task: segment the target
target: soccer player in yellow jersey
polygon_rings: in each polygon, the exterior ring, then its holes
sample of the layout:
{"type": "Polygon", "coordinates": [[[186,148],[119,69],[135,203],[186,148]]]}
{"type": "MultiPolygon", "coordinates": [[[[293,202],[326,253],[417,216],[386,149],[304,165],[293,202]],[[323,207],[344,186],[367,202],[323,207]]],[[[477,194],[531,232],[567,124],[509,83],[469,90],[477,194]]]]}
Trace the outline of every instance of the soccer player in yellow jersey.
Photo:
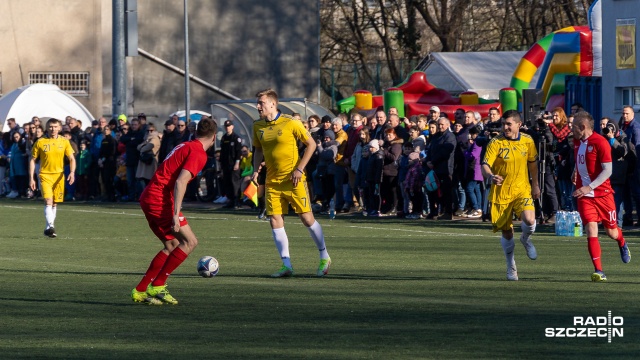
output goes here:
{"type": "Polygon", "coordinates": [[[317,270],[317,276],[321,277],[327,274],[332,263],[326,248],[322,226],[316,221],[312,212],[304,169],[316,148],[316,143],[300,121],[278,111],[278,95],[273,89],[267,89],[257,93],[257,109],[261,118],[253,123],[253,143],[255,147],[253,158],[255,171],[252,178],[253,182],[257,179],[259,166],[264,156],[267,172],[265,185],[266,189],[266,211],[270,218],[270,223],[275,244],[283,263],[282,267],[271,277],[289,277],[293,275],[293,268],[290,261],[288,238],[284,228],[283,214],[287,213],[290,204],[308,229],[320,253],[320,264],[317,270]],[[306,144],[306,148],[301,158],[299,158],[297,144],[298,140],[306,144]]]}
{"type": "Polygon", "coordinates": [[[69,159],[70,167],[70,173],[67,178],[68,184],[73,184],[75,180],[75,171],[76,165],[74,153],[68,140],[59,134],[62,126],[60,121],[56,119],[50,119],[47,123],[48,136],[40,138],[33,146],[29,166],[30,189],[36,190],[36,182],[34,176],[36,159],[40,159],[40,175],[41,189],[45,204],[45,209],[44,211],[46,223],[44,234],[53,238],[57,236],[54,226],[54,222],[56,217],[57,203],[63,202],[65,182],[64,175],[64,159],[65,155],[69,159]]]}
{"type": "Polygon", "coordinates": [[[537,252],[530,239],[536,226],[534,200],[541,196],[538,181],[538,155],[536,145],[530,136],[520,132],[522,121],[519,112],[511,110],[506,112],[503,116],[503,132],[488,143],[482,165],[482,171],[485,178],[489,178],[492,182],[489,198],[491,205],[491,218],[494,232],[502,231],[501,244],[506,257],[508,280],[519,280],[514,255],[514,247],[512,218],[514,213],[520,216],[522,233],[520,240],[526,250],[528,257],[534,261],[537,257],[537,252]],[[530,177],[532,182],[530,186],[530,177]]]}

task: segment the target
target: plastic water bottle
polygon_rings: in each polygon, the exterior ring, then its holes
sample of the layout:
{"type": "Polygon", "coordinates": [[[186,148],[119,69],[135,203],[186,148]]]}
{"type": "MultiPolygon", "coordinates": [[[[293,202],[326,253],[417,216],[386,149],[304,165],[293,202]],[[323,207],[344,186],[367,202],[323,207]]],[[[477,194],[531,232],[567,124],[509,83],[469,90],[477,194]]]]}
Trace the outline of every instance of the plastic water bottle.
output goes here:
{"type": "Polygon", "coordinates": [[[563,233],[563,226],[565,218],[565,214],[564,211],[558,211],[556,214],[555,232],[556,236],[564,236],[563,233]]]}
{"type": "Polygon", "coordinates": [[[330,204],[330,210],[329,214],[330,220],[336,219],[335,218],[335,206],[334,199],[331,199],[330,204]]]}

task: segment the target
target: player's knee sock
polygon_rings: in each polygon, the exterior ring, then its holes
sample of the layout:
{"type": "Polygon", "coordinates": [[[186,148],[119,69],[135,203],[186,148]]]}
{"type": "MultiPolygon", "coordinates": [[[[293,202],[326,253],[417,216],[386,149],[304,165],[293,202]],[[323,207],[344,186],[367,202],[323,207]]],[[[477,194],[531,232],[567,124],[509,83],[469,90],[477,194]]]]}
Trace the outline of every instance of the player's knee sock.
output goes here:
{"type": "Polygon", "coordinates": [[[328,251],[327,253],[324,237],[323,230],[320,224],[316,220],[308,229],[312,238],[317,246],[320,253],[320,258],[325,259],[329,258],[328,251]]]}
{"type": "Polygon", "coordinates": [[[153,259],[150,264],[148,269],[140,282],[136,287],[136,290],[141,292],[146,291],[148,286],[157,276],[161,270],[167,259],[169,255],[164,252],[165,251],[160,251],[153,259]]]}
{"type": "Polygon", "coordinates": [[[55,219],[55,216],[53,212],[53,206],[49,205],[45,205],[44,209],[44,213],[46,222],[46,229],[48,229],[52,227],[55,219]]]}
{"type": "Polygon", "coordinates": [[[188,256],[183,250],[177,247],[170,253],[166,261],[162,267],[158,274],[151,284],[154,286],[161,286],[166,284],[167,279],[172,272],[181,265],[188,256]]]}
{"type": "Polygon", "coordinates": [[[623,247],[626,243],[626,242],[623,235],[622,230],[621,228],[618,228],[618,235],[616,239],[615,239],[618,243],[618,245],[619,247],[623,247]]]}
{"type": "Polygon", "coordinates": [[[601,251],[600,244],[597,237],[588,237],[588,247],[589,253],[592,259],[593,264],[596,271],[602,271],[601,260],[601,251]]]}
{"type": "Polygon", "coordinates": [[[280,228],[272,229],[272,233],[276,247],[282,260],[284,265],[290,268],[292,267],[290,258],[289,253],[289,247],[288,238],[284,227],[280,228]]]}
{"type": "Polygon", "coordinates": [[[534,232],[536,228],[536,224],[535,222],[531,225],[527,225],[523,220],[521,223],[522,237],[525,242],[529,240],[531,236],[534,232]]]}
{"type": "Polygon", "coordinates": [[[513,239],[514,238],[508,239],[501,237],[501,244],[504,251],[507,263],[507,264],[511,265],[515,262],[514,257],[514,253],[515,243],[513,239]]]}

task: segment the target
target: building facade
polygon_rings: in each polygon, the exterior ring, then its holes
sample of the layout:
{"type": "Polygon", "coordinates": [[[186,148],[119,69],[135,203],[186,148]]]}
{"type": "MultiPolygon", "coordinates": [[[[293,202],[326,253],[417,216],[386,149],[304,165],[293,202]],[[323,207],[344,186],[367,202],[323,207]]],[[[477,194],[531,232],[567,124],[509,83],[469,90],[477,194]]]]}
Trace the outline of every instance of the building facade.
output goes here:
{"type": "MultiPolygon", "coordinates": [[[[253,98],[257,90],[269,87],[276,89],[283,97],[305,97],[317,102],[319,83],[319,31],[318,0],[189,0],[189,19],[190,73],[239,98],[253,98]]],[[[112,0],[9,0],[0,2],[0,44],[3,50],[0,59],[0,91],[3,95],[20,86],[39,82],[54,83],[74,96],[96,116],[112,116],[112,0]]],[[[184,78],[146,56],[127,57],[127,113],[134,114],[141,112],[164,120],[169,114],[184,107],[184,78]]],[[[137,0],[138,48],[180,69],[185,68],[184,41],[184,0],[137,0]]],[[[208,110],[208,101],[225,99],[225,97],[191,81],[191,109],[208,110]]]]}
{"type": "Polygon", "coordinates": [[[617,119],[622,114],[622,105],[632,105],[637,113],[640,109],[640,70],[638,62],[637,46],[638,32],[638,9],[640,1],[636,0],[614,0],[612,1],[602,1],[602,19],[603,39],[602,43],[603,57],[602,90],[602,112],[604,116],[612,116],[617,119]]]}

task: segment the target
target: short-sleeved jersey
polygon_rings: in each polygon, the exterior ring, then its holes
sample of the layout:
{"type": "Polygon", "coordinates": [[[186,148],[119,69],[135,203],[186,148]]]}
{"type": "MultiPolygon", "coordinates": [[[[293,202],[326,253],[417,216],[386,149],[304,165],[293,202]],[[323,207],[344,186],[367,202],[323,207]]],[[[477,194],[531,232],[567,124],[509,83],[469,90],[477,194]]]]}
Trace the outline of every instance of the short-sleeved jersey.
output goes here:
{"type": "Polygon", "coordinates": [[[192,180],[203,168],[207,160],[207,156],[205,151],[201,142],[197,140],[192,140],[178,145],[171,151],[160,165],[141,196],[140,201],[155,207],[164,207],[173,206],[174,189],[176,180],[183,169],[189,171],[192,176],[192,180]]]}
{"type": "Polygon", "coordinates": [[[287,115],[279,113],[275,120],[269,121],[262,119],[255,121],[253,125],[253,143],[256,148],[262,148],[267,170],[266,184],[282,183],[282,182],[290,179],[291,174],[295,169],[299,161],[297,140],[306,142],[310,137],[309,133],[302,124],[302,122],[287,115]]]}
{"type": "Polygon", "coordinates": [[[485,156],[482,163],[490,166],[494,175],[499,175],[504,179],[501,186],[492,185],[489,197],[490,201],[497,204],[504,204],[509,203],[515,199],[527,197],[531,198],[531,188],[529,180],[528,162],[533,162],[537,160],[538,154],[534,141],[528,134],[520,133],[517,139],[508,139],[502,134],[492,139],[487,145],[485,156]]]}
{"type": "Polygon", "coordinates": [[[40,158],[40,174],[58,174],[64,172],[64,160],[65,156],[70,156],[74,154],[74,152],[69,142],[69,140],[59,135],[57,138],[49,138],[43,137],[37,140],[32,149],[32,158],[36,159],[40,158]]]}
{"type": "MultiPolygon", "coordinates": [[[[586,139],[574,144],[575,160],[577,173],[576,180],[576,188],[590,185],[593,180],[602,172],[602,163],[612,163],[611,151],[611,147],[608,141],[602,136],[596,133],[594,133],[586,139]]],[[[609,178],[607,178],[600,186],[583,196],[592,197],[601,197],[613,193],[609,178]]]]}

